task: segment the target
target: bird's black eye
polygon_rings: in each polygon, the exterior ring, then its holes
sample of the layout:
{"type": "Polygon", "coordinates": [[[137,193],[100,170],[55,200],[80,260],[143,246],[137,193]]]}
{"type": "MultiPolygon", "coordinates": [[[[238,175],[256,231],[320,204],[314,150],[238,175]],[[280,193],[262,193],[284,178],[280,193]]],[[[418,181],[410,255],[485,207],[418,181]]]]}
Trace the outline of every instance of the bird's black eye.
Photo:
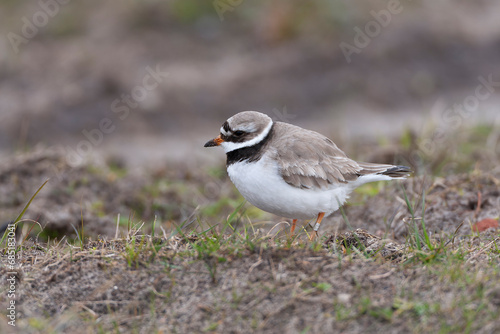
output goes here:
{"type": "Polygon", "coordinates": [[[245,132],[240,130],[238,130],[234,132],[234,135],[238,136],[242,136],[245,132]]]}

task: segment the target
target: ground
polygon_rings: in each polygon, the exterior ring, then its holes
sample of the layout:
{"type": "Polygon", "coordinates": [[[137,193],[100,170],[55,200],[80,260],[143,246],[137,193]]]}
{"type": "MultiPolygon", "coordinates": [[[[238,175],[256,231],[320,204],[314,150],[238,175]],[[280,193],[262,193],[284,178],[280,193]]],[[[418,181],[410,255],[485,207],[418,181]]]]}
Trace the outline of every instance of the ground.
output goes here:
{"type": "MultiPolygon", "coordinates": [[[[431,159],[425,165],[437,167],[434,171],[420,172],[405,181],[367,185],[354,194],[342,212],[325,221],[317,242],[308,242],[308,225],[293,237],[288,234],[288,223],[277,217],[263,213],[244,202],[227,179],[223,168],[191,170],[170,166],[145,173],[130,173],[117,161],[70,168],[58,153],[42,151],[26,153],[4,165],[0,172],[0,196],[2,208],[14,217],[22,211],[28,199],[47,178],[53,177],[31,203],[24,217],[43,222],[43,229],[27,220],[17,245],[16,286],[17,328],[24,333],[57,332],[85,333],[94,332],[180,333],[193,332],[249,332],[274,333],[278,330],[291,333],[352,332],[382,331],[391,333],[410,332],[465,332],[488,333],[500,331],[500,235],[498,230],[500,173],[494,151],[471,150],[496,134],[497,128],[484,127],[449,135],[455,146],[452,166],[441,166],[431,159]],[[490,222],[486,230],[475,224],[481,221],[490,222]]],[[[4,247],[0,272],[4,283],[9,276],[6,251],[4,247]]],[[[7,287],[3,284],[0,299],[3,310],[7,304],[7,287]]],[[[0,324],[3,333],[12,329],[3,317],[0,324]]],[[[363,146],[370,151],[371,144],[366,142],[363,146]]]]}

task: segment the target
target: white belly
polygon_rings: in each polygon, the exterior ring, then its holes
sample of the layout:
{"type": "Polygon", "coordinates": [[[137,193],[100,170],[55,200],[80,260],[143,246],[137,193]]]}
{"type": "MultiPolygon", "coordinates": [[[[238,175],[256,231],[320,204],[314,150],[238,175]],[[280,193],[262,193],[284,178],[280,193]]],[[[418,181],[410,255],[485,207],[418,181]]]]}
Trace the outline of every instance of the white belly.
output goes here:
{"type": "Polygon", "coordinates": [[[277,165],[271,160],[264,158],[252,163],[242,162],[235,163],[229,166],[227,170],[231,180],[243,196],[253,205],[265,211],[284,217],[295,219],[311,219],[316,217],[320,212],[324,212],[328,215],[337,210],[345,201],[353,188],[345,184],[337,184],[328,189],[323,190],[301,189],[292,186],[286,183],[279,174],[277,165]]]}

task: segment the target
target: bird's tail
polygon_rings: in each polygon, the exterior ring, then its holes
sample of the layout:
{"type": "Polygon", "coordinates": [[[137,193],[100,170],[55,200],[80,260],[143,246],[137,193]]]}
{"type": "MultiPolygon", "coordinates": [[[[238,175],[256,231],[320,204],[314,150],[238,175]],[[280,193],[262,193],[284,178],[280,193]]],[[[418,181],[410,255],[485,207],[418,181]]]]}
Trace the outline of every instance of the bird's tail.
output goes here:
{"type": "Polygon", "coordinates": [[[384,175],[396,179],[404,179],[408,177],[412,172],[411,168],[406,166],[399,166],[383,164],[365,163],[358,163],[362,170],[358,172],[361,175],[367,175],[371,174],[380,175],[384,175]]]}

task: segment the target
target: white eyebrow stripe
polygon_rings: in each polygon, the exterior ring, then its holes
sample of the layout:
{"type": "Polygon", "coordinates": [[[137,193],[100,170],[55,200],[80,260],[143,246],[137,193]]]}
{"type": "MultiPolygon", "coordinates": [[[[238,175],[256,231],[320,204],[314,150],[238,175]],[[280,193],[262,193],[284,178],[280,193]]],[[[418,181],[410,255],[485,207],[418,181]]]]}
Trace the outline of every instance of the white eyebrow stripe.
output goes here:
{"type": "Polygon", "coordinates": [[[226,131],[225,131],[223,127],[220,128],[220,133],[221,133],[226,136],[227,136],[230,134],[226,131]]]}
{"type": "Polygon", "coordinates": [[[273,125],[272,121],[269,122],[269,123],[263,131],[259,135],[252,139],[251,140],[238,143],[228,142],[225,141],[221,143],[222,148],[224,149],[225,153],[231,152],[231,151],[245,147],[249,147],[254,145],[262,141],[269,133],[273,125]]]}

